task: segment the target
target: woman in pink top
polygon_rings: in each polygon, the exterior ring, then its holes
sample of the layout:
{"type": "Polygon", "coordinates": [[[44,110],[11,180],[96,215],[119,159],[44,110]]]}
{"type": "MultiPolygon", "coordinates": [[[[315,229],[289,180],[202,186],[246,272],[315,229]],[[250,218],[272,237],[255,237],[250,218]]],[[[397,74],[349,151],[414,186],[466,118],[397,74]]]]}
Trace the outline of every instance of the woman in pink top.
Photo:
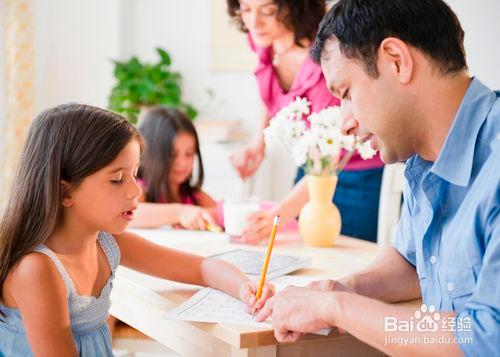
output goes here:
{"type": "MultiPolygon", "coordinates": [[[[263,132],[269,121],[282,107],[286,106],[298,96],[307,98],[311,105],[311,112],[317,112],[331,105],[339,105],[340,101],[329,93],[320,67],[310,59],[309,50],[319,24],[326,10],[324,0],[228,0],[228,13],[239,25],[241,30],[247,32],[250,47],[258,56],[259,60],[255,73],[263,104],[263,113],[257,134],[250,144],[232,156],[232,162],[242,179],[252,176],[261,164],[265,151],[263,132]]],[[[342,219],[342,234],[348,235],[372,241],[376,241],[379,196],[383,165],[378,155],[370,160],[363,160],[356,153],[340,175],[334,199],[341,213],[342,219]]],[[[243,237],[248,242],[253,243],[267,238],[272,222],[272,216],[278,212],[285,221],[295,218],[308,198],[305,183],[303,179],[283,201],[278,204],[271,212],[262,212],[252,216],[243,237]]],[[[305,174],[300,167],[295,182],[299,182],[305,174]]]]}

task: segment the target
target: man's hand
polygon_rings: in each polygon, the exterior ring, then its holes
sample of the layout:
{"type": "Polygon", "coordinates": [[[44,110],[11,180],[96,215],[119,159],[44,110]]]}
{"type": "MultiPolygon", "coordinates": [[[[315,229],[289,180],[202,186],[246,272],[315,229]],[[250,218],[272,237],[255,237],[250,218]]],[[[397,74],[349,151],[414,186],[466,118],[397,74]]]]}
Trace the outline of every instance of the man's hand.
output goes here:
{"type": "Polygon", "coordinates": [[[278,342],[294,342],[298,340],[302,333],[315,332],[331,326],[326,321],[324,311],[329,311],[333,312],[335,308],[334,295],[331,291],[327,291],[317,290],[292,286],[289,286],[282,291],[269,299],[256,317],[256,321],[264,321],[272,314],[274,333],[278,342]]]}

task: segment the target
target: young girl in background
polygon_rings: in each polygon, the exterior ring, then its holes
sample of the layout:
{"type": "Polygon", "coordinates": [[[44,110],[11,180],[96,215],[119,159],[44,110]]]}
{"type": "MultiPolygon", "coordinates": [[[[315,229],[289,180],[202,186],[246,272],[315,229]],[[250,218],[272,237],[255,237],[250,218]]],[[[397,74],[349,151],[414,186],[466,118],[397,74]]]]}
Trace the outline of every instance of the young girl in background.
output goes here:
{"type": "Polygon", "coordinates": [[[146,148],[141,160],[141,165],[138,174],[143,193],[139,199],[140,203],[135,220],[130,227],[155,227],[163,225],[172,225],[194,230],[205,230],[207,223],[215,225],[216,203],[210,196],[201,190],[204,176],[204,172],[197,134],[194,126],[186,115],[174,109],[163,107],[155,107],[148,112],[142,120],[138,128],[146,143],[146,148]],[[195,158],[197,162],[197,168],[196,181],[192,180],[195,158]]]}
{"type": "Polygon", "coordinates": [[[110,112],[86,105],[70,104],[49,109],[38,116],[31,126],[21,157],[11,196],[0,224],[0,356],[40,355],[75,356],[112,356],[111,337],[106,321],[110,304],[110,290],[118,264],[161,278],[187,283],[213,287],[239,298],[249,306],[261,307],[265,299],[273,292],[268,285],[262,298],[255,303],[255,285],[235,267],[223,261],[198,256],[158,246],[134,234],[124,231],[134,215],[141,192],[136,178],[143,141],[136,129],[123,118],[110,112]]]}

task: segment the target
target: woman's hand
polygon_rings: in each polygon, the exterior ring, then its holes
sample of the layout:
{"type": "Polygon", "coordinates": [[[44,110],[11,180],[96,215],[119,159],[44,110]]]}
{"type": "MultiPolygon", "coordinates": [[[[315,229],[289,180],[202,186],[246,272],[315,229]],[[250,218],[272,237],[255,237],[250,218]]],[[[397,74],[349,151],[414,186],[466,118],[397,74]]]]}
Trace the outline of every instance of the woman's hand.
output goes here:
{"type": "Polygon", "coordinates": [[[259,167],[264,157],[265,151],[265,145],[262,139],[257,141],[246,146],[240,149],[233,153],[230,157],[231,162],[237,171],[240,177],[244,179],[251,177],[255,173],[259,167]]]}
{"type": "Polygon", "coordinates": [[[271,284],[265,281],[263,288],[261,297],[256,301],[257,286],[257,282],[253,281],[247,281],[240,285],[239,296],[241,300],[246,306],[246,311],[253,314],[254,308],[256,313],[262,308],[267,300],[275,294],[275,287],[271,284]]]}
{"type": "Polygon", "coordinates": [[[205,209],[197,206],[187,205],[182,205],[178,213],[178,218],[180,226],[186,229],[193,230],[206,230],[207,223],[212,225],[216,225],[215,221],[211,214],[205,209]]]}
{"type": "Polygon", "coordinates": [[[241,240],[243,243],[250,244],[258,244],[268,239],[270,235],[272,228],[274,220],[274,215],[268,212],[258,212],[247,216],[247,225],[243,228],[241,240]]]}

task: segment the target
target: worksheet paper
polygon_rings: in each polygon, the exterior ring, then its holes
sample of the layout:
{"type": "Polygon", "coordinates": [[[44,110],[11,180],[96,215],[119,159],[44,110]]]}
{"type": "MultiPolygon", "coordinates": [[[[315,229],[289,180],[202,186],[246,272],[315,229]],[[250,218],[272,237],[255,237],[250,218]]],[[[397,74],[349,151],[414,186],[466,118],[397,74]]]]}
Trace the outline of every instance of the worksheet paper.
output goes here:
{"type": "MultiPolygon", "coordinates": [[[[241,271],[250,276],[251,279],[260,279],[261,272],[265,259],[265,253],[263,252],[241,249],[233,250],[213,255],[211,257],[227,261],[239,268],[241,271]]],[[[311,258],[277,254],[272,254],[269,263],[266,276],[266,280],[271,280],[305,267],[309,266],[311,263],[311,258]]]]}
{"type": "MultiPolygon", "coordinates": [[[[253,320],[251,314],[247,313],[244,304],[240,300],[222,292],[211,288],[203,288],[188,300],[165,315],[165,318],[189,321],[234,324],[240,324],[257,327],[268,328],[272,326],[272,321],[268,319],[264,322],[257,322],[253,320]]],[[[324,279],[320,277],[304,276],[288,276],[286,275],[270,281],[275,285],[277,291],[282,291],[287,285],[305,286],[312,281],[324,279]]],[[[331,329],[324,329],[316,332],[317,334],[326,335],[330,333],[331,329]]]]}

